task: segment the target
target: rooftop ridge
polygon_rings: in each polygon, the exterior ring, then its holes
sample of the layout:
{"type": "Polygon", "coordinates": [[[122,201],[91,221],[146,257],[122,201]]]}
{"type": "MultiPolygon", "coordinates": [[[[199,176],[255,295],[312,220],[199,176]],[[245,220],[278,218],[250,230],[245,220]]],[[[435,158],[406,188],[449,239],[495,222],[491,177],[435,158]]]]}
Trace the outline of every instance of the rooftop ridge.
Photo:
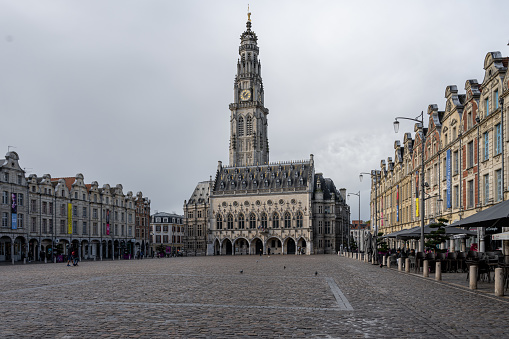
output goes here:
{"type": "Polygon", "coordinates": [[[231,166],[223,166],[223,168],[245,168],[262,167],[267,166],[282,165],[301,164],[306,164],[310,163],[310,160],[290,160],[292,161],[288,161],[270,162],[265,164],[251,165],[231,166]]]}

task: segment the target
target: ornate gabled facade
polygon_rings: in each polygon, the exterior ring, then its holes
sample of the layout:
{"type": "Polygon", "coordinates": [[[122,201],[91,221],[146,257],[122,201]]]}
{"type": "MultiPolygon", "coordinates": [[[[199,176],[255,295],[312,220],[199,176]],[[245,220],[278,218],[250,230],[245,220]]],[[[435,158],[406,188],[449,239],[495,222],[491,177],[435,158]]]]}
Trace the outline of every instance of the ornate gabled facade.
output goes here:
{"type": "Polygon", "coordinates": [[[261,76],[261,67],[258,57],[257,35],[251,30],[251,21],[248,15],[247,29],[241,36],[240,54],[234,85],[234,103],[230,104],[230,132],[229,167],[219,162],[214,179],[198,184],[189,201],[184,201],[184,210],[186,231],[185,248],[186,255],[257,254],[304,254],[335,253],[348,242],[349,208],[345,200],[347,190],[338,191],[332,180],[316,172],[312,154],[308,160],[269,163],[267,110],[264,106],[264,91],[261,76]]]}
{"type": "Polygon", "coordinates": [[[2,218],[2,227],[0,227],[0,261],[40,260],[53,261],[60,261],[74,249],[81,259],[121,259],[134,258],[135,250],[140,250],[143,245],[142,239],[135,235],[135,200],[131,191],[124,195],[122,184],[112,188],[106,184],[101,189],[96,181],[86,185],[83,174],[78,174],[74,177],[52,178],[48,173],[40,177],[32,173],[27,179],[18,162],[19,158],[16,152],[8,152],[4,161],[0,162],[0,189],[2,193],[2,203],[0,207],[2,218]]]}
{"type": "MultiPolygon", "coordinates": [[[[491,52],[486,55],[484,62],[484,78],[481,85],[474,78],[465,82],[465,94],[459,94],[456,85],[447,86],[445,90],[445,110],[441,112],[436,104],[428,105],[428,127],[422,129],[416,124],[414,141],[410,133],[405,133],[402,160],[403,166],[400,172],[396,172],[397,164],[391,166],[391,160],[381,162],[380,176],[372,176],[371,204],[375,209],[371,222],[380,225],[380,230],[386,234],[396,231],[421,225],[418,204],[425,202],[425,224],[431,223],[441,217],[453,222],[465,218],[493,205],[509,198],[507,161],[509,161],[508,142],[508,115],[509,103],[506,98],[509,94],[509,79],[506,75],[509,57],[502,57],[501,52],[491,52]],[[419,197],[421,162],[421,141],[425,139],[424,165],[425,169],[425,197],[419,197]]],[[[479,235],[480,248],[483,249],[497,246],[481,229],[479,235]]],[[[399,159],[399,141],[395,145],[395,159],[399,159]]]]}

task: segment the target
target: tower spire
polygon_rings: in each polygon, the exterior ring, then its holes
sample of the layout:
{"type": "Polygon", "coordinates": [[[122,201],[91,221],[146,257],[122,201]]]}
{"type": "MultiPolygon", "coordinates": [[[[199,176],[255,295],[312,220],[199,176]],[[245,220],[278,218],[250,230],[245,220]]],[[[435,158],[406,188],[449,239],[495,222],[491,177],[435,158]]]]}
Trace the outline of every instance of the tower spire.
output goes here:
{"type": "Polygon", "coordinates": [[[247,12],[248,18],[248,22],[251,22],[250,16],[251,14],[249,8],[249,3],[248,5],[248,14],[247,12]]]}

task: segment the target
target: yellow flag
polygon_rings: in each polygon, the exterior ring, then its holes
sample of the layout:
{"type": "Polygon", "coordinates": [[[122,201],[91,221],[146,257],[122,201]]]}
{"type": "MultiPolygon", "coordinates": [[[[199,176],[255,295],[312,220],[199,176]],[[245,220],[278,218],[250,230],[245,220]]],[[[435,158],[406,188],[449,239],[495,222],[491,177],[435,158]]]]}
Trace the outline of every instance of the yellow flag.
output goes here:
{"type": "Polygon", "coordinates": [[[415,199],[416,205],[416,217],[419,217],[419,198],[417,198],[415,199]]]}
{"type": "Polygon", "coordinates": [[[68,203],[68,234],[72,234],[72,204],[70,203],[68,203]]]}

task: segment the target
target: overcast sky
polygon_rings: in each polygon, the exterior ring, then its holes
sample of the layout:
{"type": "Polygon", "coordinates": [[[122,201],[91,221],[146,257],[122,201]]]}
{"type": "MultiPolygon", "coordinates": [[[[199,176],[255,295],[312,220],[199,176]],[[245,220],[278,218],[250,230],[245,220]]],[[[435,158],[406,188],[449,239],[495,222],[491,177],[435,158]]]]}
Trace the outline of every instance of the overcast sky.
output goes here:
{"type": "MultiPolygon", "coordinates": [[[[196,184],[215,175],[218,159],[228,164],[229,120],[240,37],[245,28],[248,1],[68,0],[0,0],[0,147],[6,154],[9,146],[20,155],[20,165],[30,174],[64,177],[82,173],[87,183],[98,181],[100,186],[122,184],[125,193],[141,191],[151,199],[152,210],[181,213],[184,200],[189,199],[196,184]]],[[[392,125],[395,116],[415,117],[434,103],[444,110],[446,85],[457,85],[462,94],[466,79],[483,79],[483,63],[486,53],[500,50],[507,57],[509,1],[257,1],[250,0],[252,28],[258,35],[266,106],[269,110],[270,162],[307,159],[314,153],[316,170],[333,179],[337,187],[361,193],[361,219],[369,219],[369,179],[359,182],[359,173],[381,168],[379,160],[394,156],[393,143],[414,127],[402,121],[399,134],[394,133],[392,125]]],[[[358,198],[354,196],[349,198],[353,220],[358,218],[358,198]]]]}

